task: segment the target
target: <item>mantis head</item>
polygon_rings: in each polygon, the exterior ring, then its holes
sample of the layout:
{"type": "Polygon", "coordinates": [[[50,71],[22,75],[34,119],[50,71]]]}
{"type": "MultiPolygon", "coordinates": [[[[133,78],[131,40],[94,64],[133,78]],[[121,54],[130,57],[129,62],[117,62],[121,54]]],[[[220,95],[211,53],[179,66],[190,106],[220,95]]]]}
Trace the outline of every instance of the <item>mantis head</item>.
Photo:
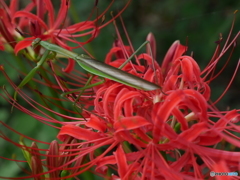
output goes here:
{"type": "Polygon", "coordinates": [[[33,49],[38,46],[41,40],[41,38],[37,38],[33,40],[32,45],[33,49]]]}

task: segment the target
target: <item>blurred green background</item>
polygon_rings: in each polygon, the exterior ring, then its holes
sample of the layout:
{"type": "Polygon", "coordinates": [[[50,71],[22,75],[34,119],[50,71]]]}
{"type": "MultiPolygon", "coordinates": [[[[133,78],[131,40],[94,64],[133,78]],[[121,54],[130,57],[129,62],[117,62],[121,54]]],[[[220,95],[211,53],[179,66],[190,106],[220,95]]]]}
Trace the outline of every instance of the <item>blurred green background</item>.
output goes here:
{"type": "MultiPolygon", "coordinates": [[[[130,5],[122,15],[127,31],[136,50],[145,40],[148,33],[151,32],[155,35],[157,43],[157,59],[160,64],[168,49],[175,40],[180,40],[182,44],[186,44],[188,38],[188,49],[189,54],[193,51],[195,60],[197,61],[202,69],[207,65],[212,56],[216,46],[216,42],[219,37],[219,33],[222,33],[224,40],[227,38],[233,18],[233,12],[240,8],[240,1],[233,0],[223,1],[215,1],[211,0],[207,1],[187,0],[183,1],[171,0],[160,1],[152,0],[133,0],[130,5]]],[[[15,109],[13,113],[9,112],[11,107],[3,98],[0,98],[0,120],[24,134],[42,141],[51,142],[55,137],[58,131],[43,124],[15,109]]],[[[91,48],[96,58],[102,61],[111,47],[116,35],[113,24],[102,29],[99,35],[91,44],[91,48]]],[[[211,83],[212,92],[214,92],[211,97],[212,101],[216,100],[226,87],[232,76],[239,59],[240,49],[238,44],[235,50],[230,62],[222,74],[215,80],[211,83]]],[[[217,107],[222,110],[240,108],[239,98],[240,100],[240,79],[238,73],[233,83],[224,98],[218,103],[217,107]]],[[[71,0],[71,8],[68,14],[72,21],[77,19],[82,21],[88,18],[94,5],[95,1],[91,0],[86,1],[82,0],[71,0]]],[[[10,54],[4,52],[0,52],[1,62],[9,76],[17,83],[19,84],[18,73],[5,62],[9,62],[14,65],[15,58],[10,54]]],[[[8,162],[0,159],[0,176],[19,176],[20,168],[13,162],[8,162]]],[[[18,158],[22,157],[20,150],[1,139],[0,142],[0,156],[10,157],[13,152],[18,154],[18,158]]],[[[112,11],[116,14],[126,3],[126,1],[115,1],[106,15],[106,21],[111,18],[110,11],[112,11]]],[[[6,134],[6,136],[18,143],[19,137],[4,128],[0,125],[0,130],[6,134]]],[[[111,1],[107,0],[98,2],[99,14],[103,11],[111,1]]],[[[233,33],[233,37],[239,31],[240,27],[240,16],[238,12],[233,33]]],[[[8,87],[7,81],[1,76],[0,81],[0,85],[8,87]]],[[[118,19],[117,24],[121,32],[122,37],[126,40],[125,36],[122,30],[122,25],[118,19]]],[[[227,59],[225,56],[219,64],[219,70],[227,59]]],[[[55,7],[59,7],[59,1],[54,1],[55,7]]],[[[74,52],[82,53],[81,48],[74,52]]],[[[21,6],[28,2],[22,0],[21,6]]],[[[97,17],[96,12],[92,17],[97,17]]]]}

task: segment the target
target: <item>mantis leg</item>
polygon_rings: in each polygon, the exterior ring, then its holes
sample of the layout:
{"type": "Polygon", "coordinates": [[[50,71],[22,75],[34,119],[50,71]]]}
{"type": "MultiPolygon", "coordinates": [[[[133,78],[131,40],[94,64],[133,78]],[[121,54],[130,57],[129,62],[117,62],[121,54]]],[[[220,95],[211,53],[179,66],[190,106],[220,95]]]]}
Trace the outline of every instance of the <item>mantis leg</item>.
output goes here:
{"type": "MultiPolygon", "coordinates": [[[[39,38],[38,38],[33,41],[32,46],[35,47],[38,45],[40,45],[46,49],[52,51],[53,51],[66,57],[74,59],[82,68],[92,74],[105,78],[133,87],[139,89],[149,91],[161,89],[161,87],[153,83],[133,75],[114,67],[104,63],[95,59],[93,59],[88,56],[82,54],[78,54],[63,48],[54,44],[49,43],[45,41],[43,41],[39,38]]],[[[147,40],[140,48],[146,44],[147,40]]],[[[129,58],[128,62],[131,58],[129,58]]],[[[125,65],[124,63],[123,66],[125,65]]]]}
{"type": "Polygon", "coordinates": [[[41,58],[37,64],[37,66],[35,67],[26,75],[22,81],[18,86],[14,94],[14,98],[15,100],[17,99],[18,89],[22,88],[24,85],[28,83],[39,69],[46,60],[47,60],[50,53],[50,51],[48,50],[46,50],[41,58]]]}
{"type": "Polygon", "coordinates": [[[84,92],[85,90],[96,86],[101,84],[105,82],[104,78],[102,81],[97,82],[93,84],[90,84],[94,76],[95,75],[91,75],[86,83],[84,87],[71,91],[61,94],[61,96],[65,96],[69,94],[71,94],[75,92],[79,92],[80,90],[80,93],[79,93],[77,98],[75,100],[73,104],[74,107],[76,107],[76,103],[77,103],[81,96],[84,92]]]}
{"type": "MultiPolygon", "coordinates": [[[[65,95],[80,91],[81,91],[77,98],[75,100],[73,106],[76,107],[76,104],[79,99],[84,91],[85,90],[89,88],[91,88],[98,85],[102,84],[104,81],[105,80],[89,85],[90,84],[93,77],[93,76],[92,74],[86,83],[85,86],[79,89],[74,90],[69,92],[63,93],[62,96],[66,96],[65,95]]],[[[121,70],[134,56],[139,50],[147,44],[150,42],[147,41],[145,42],[130,56],[118,69],[120,69],[121,70]]]]}

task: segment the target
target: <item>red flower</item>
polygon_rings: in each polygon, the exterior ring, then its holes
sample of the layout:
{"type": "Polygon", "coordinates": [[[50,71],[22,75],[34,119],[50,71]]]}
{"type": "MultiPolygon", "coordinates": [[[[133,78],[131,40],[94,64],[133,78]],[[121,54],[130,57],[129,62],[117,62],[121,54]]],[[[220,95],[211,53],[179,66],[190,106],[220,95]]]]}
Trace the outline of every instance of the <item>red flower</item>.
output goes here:
{"type": "MultiPolygon", "coordinates": [[[[27,152],[31,152],[31,159],[26,159],[31,163],[32,175],[27,176],[37,178],[48,173],[50,178],[60,179],[59,174],[65,174],[63,178],[77,177],[80,173],[90,170],[108,179],[111,171],[111,179],[210,179],[210,171],[239,171],[239,163],[240,153],[225,150],[221,146],[223,140],[236,147],[240,147],[239,138],[234,134],[240,132],[239,127],[235,124],[239,119],[238,110],[219,111],[210,101],[211,90],[208,84],[216,77],[212,74],[221,56],[235,43],[238,33],[234,39],[223,47],[222,53],[216,54],[208,66],[202,72],[195,60],[191,56],[183,55],[187,49],[177,41],[171,46],[164,59],[161,66],[157,63],[155,39],[152,33],[147,38],[150,42],[150,47],[147,47],[146,52],[137,56],[134,62],[129,62],[122,70],[157,84],[162,87],[162,91],[158,90],[145,92],[110,80],[92,89],[88,89],[83,94],[79,92],[72,92],[66,96],[71,102],[75,101],[79,111],[75,111],[61,106],[62,98],[50,97],[37,91],[39,95],[44,101],[44,106],[32,99],[26,94],[19,90],[19,95],[39,112],[37,113],[31,112],[19,102],[15,102],[7,92],[2,96],[17,108],[38,120],[60,130],[58,137],[63,143],[59,145],[54,140],[50,145],[47,155],[40,154],[36,145],[28,149],[25,145],[14,143],[3,134],[2,138],[22,148],[27,152]],[[65,122],[59,121],[44,112],[49,112],[58,117],[64,118],[65,122]],[[56,107],[65,113],[54,112],[51,107],[56,107]],[[46,159],[46,163],[41,164],[40,155],[46,159]],[[47,172],[43,172],[42,165],[47,167],[47,172]],[[52,123],[61,125],[61,128],[55,127],[52,123]],[[66,116],[65,112],[72,114],[66,116]],[[79,113],[80,109],[84,113],[79,113]]],[[[42,83],[58,93],[73,90],[67,87],[81,87],[85,79],[76,72],[66,75],[68,80],[59,77],[50,61],[51,72],[58,84],[51,82],[42,83]]],[[[118,68],[134,51],[131,46],[124,46],[120,36],[116,40],[114,46],[107,55],[105,62],[118,68]]],[[[3,73],[15,89],[15,84],[10,80],[5,72],[1,69],[3,73]]],[[[97,76],[91,82],[99,81],[97,76]]],[[[6,124],[1,123],[9,129],[6,124]]]]}
{"type": "MultiPolygon", "coordinates": [[[[91,144],[91,146],[78,153],[78,158],[86,155],[86,153],[95,154],[99,147],[106,147],[106,150],[99,155],[92,156],[91,163],[86,163],[92,167],[96,165],[96,171],[106,176],[107,170],[112,168],[118,170],[118,174],[111,178],[132,179],[191,179],[196,178],[201,179],[208,178],[210,171],[222,170],[216,168],[218,163],[227,164],[231,164],[231,171],[237,171],[240,154],[239,152],[231,152],[214,148],[215,145],[219,143],[224,139],[233,145],[239,147],[239,138],[229,132],[230,129],[235,132],[239,132],[239,128],[231,122],[235,119],[239,119],[239,112],[235,110],[221,112],[208,103],[210,96],[211,90],[208,85],[209,81],[201,77],[205,70],[201,71],[195,60],[191,56],[181,55],[186,51],[186,47],[180,45],[177,40],[171,47],[164,59],[161,67],[156,63],[154,50],[150,53],[148,48],[147,53],[139,55],[136,60],[136,64],[130,63],[125,66],[124,70],[135,75],[158,84],[162,87],[164,94],[160,91],[145,92],[110,80],[103,84],[94,88],[96,95],[94,102],[94,114],[85,124],[89,129],[72,125],[63,126],[58,136],[61,140],[65,140],[69,136],[85,142],[80,144],[91,144]],[[145,60],[147,65],[143,66],[140,63],[140,59],[145,60]],[[213,116],[217,121],[212,120],[213,116]]],[[[114,46],[107,56],[106,62],[118,68],[129,55],[129,47],[122,46],[115,42],[114,46]],[[114,55],[118,58],[112,62],[110,58],[114,55]]],[[[216,63],[223,54],[219,54],[209,65],[206,69],[214,69],[216,63]]],[[[228,48],[234,43],[239,34],[229,44],[228,48]]],[[[149,35],[150,41],[154,41],[153,35],[149,35]]],[[[222,51],[226,52],[227,48],[222,51]]]]}
{"type": "MultiPolygon", "coordinates": [[[[8,8],[4,1],[0,1],[3,7],[0,11],[1,17],[2,15],[1,22],[0,31],[4,39],[2,41],[7,41],[14,49],[15,55],[21,50],[31,45],[32,41],[37,37],[43,40],[49,40],[53,43],[58,45],[68,50],[70,50],[81,47],[86,44],[93,40],[99,33],[100,29],[104,27],[110,23],[122,13],[129,4],[130,0],[126,5],[120,12],[109,21],[99,27],[98,28],[97,21],[102,18],[108,10],[113,2],[108,6],[104,12],[92,21],[89,20],[81,22],[66,26],[65,21],[67,18],[67,14],[70,4],[70,0],[61,0],[60,9],[56,15],[52,2],[49,0],[37,1],[33,1],[26,6],[23,10],[18,10],[19,4],[17,0],[12,0],[8,8]],[[33,36],[24,39],[16,44],[14,37],[19,37],[18,33],[15,30],[15,28],[23,32],[28,32],[33,36]],[[79,42],[76,38],[85,36],[89,35],[91,36],[84,42],[79,42]],[[78,46],[72,47],[67,44],[67,41],[77,44],[78,46]],[[36,9],[36,14],[33,13],[35,7],[36,9]],[[85,33],[78,33],[83,32],[85,33]]],[[[69,58],[69,63],[64,72],[70,72],[74,67],[75,61],[69,58]]],[[[3,46],[0,45],[0,48],[3,49],[3,46]]]]}

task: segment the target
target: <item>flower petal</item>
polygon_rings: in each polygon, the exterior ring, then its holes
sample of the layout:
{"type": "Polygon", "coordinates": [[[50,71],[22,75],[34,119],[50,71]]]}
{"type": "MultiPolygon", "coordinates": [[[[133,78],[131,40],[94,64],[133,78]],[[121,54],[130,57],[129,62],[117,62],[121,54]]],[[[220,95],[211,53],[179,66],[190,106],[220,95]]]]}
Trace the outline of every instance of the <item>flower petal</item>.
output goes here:
{"type": "Polygon", "coordinates": [[[62,141],[63,141],[69,136],[71,136],[77,139],[82,140],[88,140],[86,141],[95,140],[101,138],[101,136],[99,134],[85,128],[77,127],[79,126],[70,125],[66,125],[62,127],[57,137],[62,141]]]}
{"type": "Polygon", "coordinates": [[[112,153],[115,155],[118,167],[118,172],[120,176],[120,177],[124,177],[126,174],[128,170],[128,167],[126,155],[121,145],[119,145],[115,153],[112,153]]]}
{"type": "Polygon", "coordinates": [[[96,116],[92,114],[91,115],[90,120],[84,124],[87,126],[100,131],[103,132],[105,131],[107,127],[106,126],[106,125],[101,119],[96,116]]]}
{"type": "Polygon", "coordinates": [[[25,48],[30,46],[32,43],[32,41],[35,39],[32,37],[30,38],[25,38],[24,40],[17,43],[14,49],[14,53],[17,55],[19,51],[25,48]]]}
{"type": "Polygon", "coordinates": [[[138,128],[145,126],[151,125],[151,123],[150,123],[144,118],[140,116],[134,116],[130,117],[126,117],[122,118],[116,122],[114,124],[115,133],[117,133],[121,131],[130,130],[138,128]]]}

